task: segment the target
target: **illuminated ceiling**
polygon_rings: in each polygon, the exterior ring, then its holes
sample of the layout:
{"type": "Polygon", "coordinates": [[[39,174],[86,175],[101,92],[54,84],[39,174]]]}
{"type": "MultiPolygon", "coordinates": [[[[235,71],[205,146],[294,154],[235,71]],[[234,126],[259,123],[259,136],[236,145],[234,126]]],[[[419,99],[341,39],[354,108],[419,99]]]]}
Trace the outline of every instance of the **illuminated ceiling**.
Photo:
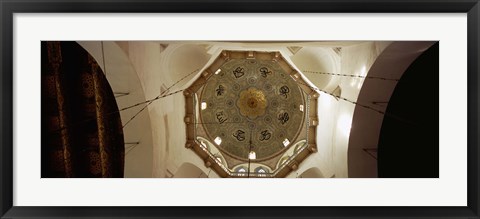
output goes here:
{"type": "Polygon", "coordinates": [[[302,78],[278,52],[265,52],[249,51],[245,52],[223,51],[220,55],[185,92],[186,99],[187,147],[192,149],[204,160],[206,165],[216,171],[222,177],[282,177],[286,175],[292,170],[297,168],[299,163],[311,153],[316,152],[315,135],[315,127],[317,123],[316,100],[319,96],[302,78]]]}

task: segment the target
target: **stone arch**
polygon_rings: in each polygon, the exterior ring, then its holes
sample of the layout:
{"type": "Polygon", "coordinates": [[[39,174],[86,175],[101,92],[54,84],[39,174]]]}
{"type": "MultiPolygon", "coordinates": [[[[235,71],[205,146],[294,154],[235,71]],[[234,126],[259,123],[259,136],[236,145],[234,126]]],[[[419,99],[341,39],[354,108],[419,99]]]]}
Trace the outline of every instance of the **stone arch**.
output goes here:
{"type": "Polygon", "coordinates": [[[315,86],[322,90],[331,91],[335,89],[338,85],[341,78],[330,75],[320,73],[330,73],[339,72],[338,60],[339,58],[338,54],[331,48],[315,47],[309,48],[303,48],[297,52],[294,56],[291,57],[292,62],[296,65],[315,86]]]}
{"type": "Polygon", "coordinates": [[[189,75],[187,74],[191,73],[192,69],[197,69],[199,70],[207,63],[211,56],[207,52],[203,46],[194,44],[177,44],[173,43],[167,45],[162,52],[160,60],[161,71],[167,75],[170,80],[164,83],[170,85],[180,81],[180,83],[175,86],[173,90],[180,88],[193,78],[198,72],[193,73],[189,75]],[[183,77],[187,77],[184,80],[183,77]]]}

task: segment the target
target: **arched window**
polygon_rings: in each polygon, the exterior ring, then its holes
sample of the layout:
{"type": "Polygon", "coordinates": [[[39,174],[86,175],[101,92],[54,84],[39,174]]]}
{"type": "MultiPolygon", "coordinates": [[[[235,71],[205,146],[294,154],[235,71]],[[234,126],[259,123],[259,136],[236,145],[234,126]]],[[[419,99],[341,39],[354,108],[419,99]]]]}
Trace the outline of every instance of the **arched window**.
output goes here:
{"type": "Polygon", "coordinates": [[[255,169],[255,173],[257,173],[257,176],[260,177],[266,177],[269,172],[266,168],[262,167],[258,167],[255,169]]]}
{"type": "Polygon", "coordinates": [[[238,166],[240,167],[238,167],[233,171],[239,176],[246,176],[247,169],[243,166],[238,166]]]}

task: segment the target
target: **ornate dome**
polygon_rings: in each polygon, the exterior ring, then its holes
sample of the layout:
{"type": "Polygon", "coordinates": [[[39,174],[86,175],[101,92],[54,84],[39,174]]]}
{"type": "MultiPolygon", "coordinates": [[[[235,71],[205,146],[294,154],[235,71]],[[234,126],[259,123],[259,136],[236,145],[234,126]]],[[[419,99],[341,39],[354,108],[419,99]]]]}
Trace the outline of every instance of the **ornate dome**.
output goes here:
{"type": "Polygon", "coordinates": [[[315,111],[309,121],[309,110],[316,110],[316,106],[310,107],[319,95],[309,88],[297,72],[281,57],[280,53],[224,51],[203,73],[201,77],[185,92],[187,101],[187,113],[192,113],[186,116],[187,128],[187,147],[200,149],[198,153],[202,158],[206,158],[206,166],[218,165],[225,174],[222,175],[233,177],[237,176],[276,177],[282,176],[289,172],[283,169],[294,168],[309,153],[316,151],[315,138],[309,141],[308,135],[315,135],[314,131],[309,133],[310,126],[316,126],[315,111]],[[302,156],[298,156],[308,147],[308,153],[302,156]],[[250,174],[253,169],[262,169],[261,173],[257,171],[250,174]]]}

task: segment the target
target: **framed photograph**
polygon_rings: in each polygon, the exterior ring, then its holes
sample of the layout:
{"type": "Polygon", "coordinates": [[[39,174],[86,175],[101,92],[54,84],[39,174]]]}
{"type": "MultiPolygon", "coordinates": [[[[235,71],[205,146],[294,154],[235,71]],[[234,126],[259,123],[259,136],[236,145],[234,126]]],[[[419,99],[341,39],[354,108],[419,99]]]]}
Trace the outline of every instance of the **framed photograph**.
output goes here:
{"type": "Polygon", "coordinates": [[[233,1],[149,1],[145,2],[115,1],[66,2],[60,1],[0,1],[2,26],[1,48],[2,84],[0,196],[0,218],[51,217],[113,218],[121,217],[192,218],[274,218],[425,217],[478,218],[478,39],[479,1],[341,1],[337,2],[317,1],[299,2],[271,0],[255,2],[233,1]]]}

